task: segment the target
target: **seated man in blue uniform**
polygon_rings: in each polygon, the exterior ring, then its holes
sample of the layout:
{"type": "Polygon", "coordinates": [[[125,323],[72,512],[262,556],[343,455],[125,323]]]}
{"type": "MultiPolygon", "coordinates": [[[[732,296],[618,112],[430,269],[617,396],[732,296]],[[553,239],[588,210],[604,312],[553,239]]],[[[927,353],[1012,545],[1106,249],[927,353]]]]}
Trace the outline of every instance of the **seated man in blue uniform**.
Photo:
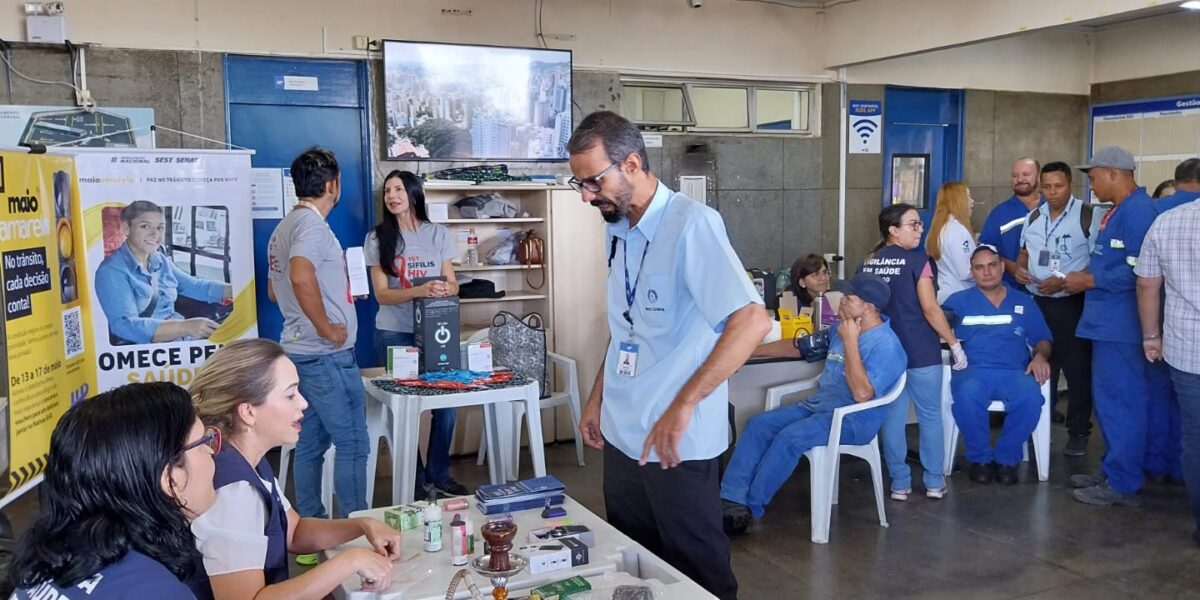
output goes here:
{"type": "MultiPolygon", "coordinates": [[[[890,287],[879,275],[861,273],[837,286],[844,296],[840,304],[836,335],[831,335],[826,362],[815,394],[793,406],[785,406],[752,417],[745,426],[722,480],[721,493],[726,533],[743,534],[752,517],[761,517],[768,502],[788,478],[804,453],[813,447],[827,444],[835,408],[871,400],[889,389],[906,370],[907,356],[898,338],[881,312],[890,300],[890,287]]],[[[841,439],[844,445],[866,445],[878,432],[883,421],[885,406],[849,414],[843,421],[841,439]]]]}
{"type": "Polygon", "coordinates": [[[982,244],[971,255],[971,271],[977,286],[954,294],[943,305],[956,313],[955,335],[962,341],[969,363],[968,369],[953,372],[951,383],[953,397],[952,412],[957,425],[963,434],[967,458],[970,462],[969,479],[985,485],[994,479],[1001,484],[1015,484],[1018,480],[1016,468],[1022,459],[1022,446],[1036,427],[1044,399],[1040,387],[1050,377],[1051,334],[1036,302],[1028,295],[1014,292],[1003,284],[1004,266],[996,248],[982,244]],[[1006,412],[1003,427],[994,447],[990,447],[990,433],[988,407],[993,401],[1002,401],[1006,412]]]}

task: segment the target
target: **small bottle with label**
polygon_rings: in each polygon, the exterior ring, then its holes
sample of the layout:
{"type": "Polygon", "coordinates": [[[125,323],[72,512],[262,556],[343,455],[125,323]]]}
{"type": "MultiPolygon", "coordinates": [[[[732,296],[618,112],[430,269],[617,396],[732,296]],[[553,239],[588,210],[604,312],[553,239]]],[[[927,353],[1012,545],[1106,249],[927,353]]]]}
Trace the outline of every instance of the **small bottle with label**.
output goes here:
{"type": "Polygon", "coordinates": [[[424,550],[427,552],[437,552],[441,550],[443,545],[442,538],[443,515],[441,510],[436,501],[436,497],[431,493],[427,507],[423,510],[423,522],[424,526],[423,535],[424,550]]]}
{"type": "Polygon", "coordinates": [[[459,514],[456,513],[450,524],[451,540],[452,564],[456,566],[466,565],[468,560],[468,538],[466,525],[459,514]]]}
{"type": "Polygon", "coordinates": [[[479,266],[478,243],[478,239],[474,228],[473,227],[469,229],[467,240],[467,252],[465,262],[466,266],[479,266]]]}

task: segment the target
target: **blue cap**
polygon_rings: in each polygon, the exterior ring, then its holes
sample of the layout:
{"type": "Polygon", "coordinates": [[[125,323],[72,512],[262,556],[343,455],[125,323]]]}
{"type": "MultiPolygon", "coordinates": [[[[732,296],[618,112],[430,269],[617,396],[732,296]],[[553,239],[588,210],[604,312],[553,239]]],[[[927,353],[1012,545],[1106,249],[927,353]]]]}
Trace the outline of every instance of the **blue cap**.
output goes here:
{"type": "Polygon", "coordinates": [[[840,282],[836,285],[837,290],[847,295],[853,295],[873,305],[880,310],[887,306],[890,300],[890,286],[884,279],[874,273],[860,272],[850,279],[840,282]]]}

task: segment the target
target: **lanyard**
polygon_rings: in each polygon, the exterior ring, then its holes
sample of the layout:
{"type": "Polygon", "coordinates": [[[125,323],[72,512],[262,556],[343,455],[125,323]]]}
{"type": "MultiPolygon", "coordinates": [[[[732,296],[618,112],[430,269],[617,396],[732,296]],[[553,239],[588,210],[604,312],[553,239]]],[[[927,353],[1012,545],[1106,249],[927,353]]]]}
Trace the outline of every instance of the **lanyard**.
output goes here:
{"type": "MultiPolygon", "coordinates": [[[[627,309],[623,314],[624,319],[630,324],[630,337],[632,338],[634,324],[631,313],[634,302],[636,298],[636,292],[640,279],[650,243],[648,239],[644,248],[639,265],[637,275],[631,286],[628,269],[628,254],[626,250],[623,257],[625,280],[625,293],[627,304],[627,309]]],[[[627,237],[624,241],[626,249],[628,249],[627,237]]]]}
{"type": "MultiPolygon", "coordinates": [[[[1045,223],[1045,242],[1048,246],[1050,243],[1050,237],[1057,229],[1070,212],[1073,206],[1074,198],[1072,198],[1066,208],[1054,224],[1053,228],[1050,227],[1049,218],[1045,223]]],[[[1047,215],[1049,217],[1049,210],[1048,208],[1047,215]]]]}
{"type": "Polygon", "coordinates": [[[1100,223],[1099,228],[1100,231],[1104,231],[1110,218],[1116,213],[1120,205],[1116,204],[1112,209],[1105,214],[1100,223]]]}

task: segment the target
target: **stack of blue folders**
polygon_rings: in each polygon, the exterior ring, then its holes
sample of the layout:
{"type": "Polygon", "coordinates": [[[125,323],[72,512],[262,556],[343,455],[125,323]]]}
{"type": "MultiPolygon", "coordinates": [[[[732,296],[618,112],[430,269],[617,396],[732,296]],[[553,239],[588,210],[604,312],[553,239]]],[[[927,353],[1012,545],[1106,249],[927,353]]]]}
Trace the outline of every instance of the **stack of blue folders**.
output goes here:
{"type": "Polygon", "coordinates": [[[476,494],[476,507],[486,515],[540,508],[550,505],[561,505],[564,501],[565,485],[553,476],[544,476],[531,479],[508,483],[483,485],[478,488],[476,494]]]}

